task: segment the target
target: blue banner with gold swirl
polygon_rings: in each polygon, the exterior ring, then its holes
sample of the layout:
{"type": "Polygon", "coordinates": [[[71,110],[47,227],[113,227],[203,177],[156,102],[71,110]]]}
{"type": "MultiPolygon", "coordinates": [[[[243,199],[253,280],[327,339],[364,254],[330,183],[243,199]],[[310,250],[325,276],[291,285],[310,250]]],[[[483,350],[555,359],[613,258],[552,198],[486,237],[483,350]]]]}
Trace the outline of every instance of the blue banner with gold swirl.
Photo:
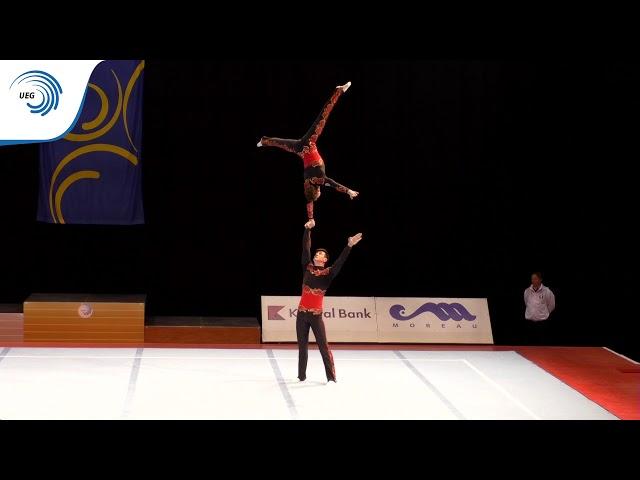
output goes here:
{"type": "Polygon", "coordinates": [[[112,224],[127,225],[144,223],[141,184],[141,163],[143,82],[144,60],[110,60],[100,63],[94,70],[90,78],[82,110],[73,129],[61,140],[40,144],[40,177],[38,221],[65,224],[112,224]]]}

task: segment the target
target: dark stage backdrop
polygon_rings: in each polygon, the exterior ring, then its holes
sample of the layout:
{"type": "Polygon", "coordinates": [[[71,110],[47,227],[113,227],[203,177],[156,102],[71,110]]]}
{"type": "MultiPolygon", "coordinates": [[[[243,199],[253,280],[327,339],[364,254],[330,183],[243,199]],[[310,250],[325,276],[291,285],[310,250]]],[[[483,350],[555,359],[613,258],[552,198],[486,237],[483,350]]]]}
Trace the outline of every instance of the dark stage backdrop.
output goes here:
{"type": "Polygon", "coordinates": [[[640,72],[639,64],[619,62],[380,61],[172,61],[147,59],[144,75],[143,190],[146,225],[124,227],[47,225],[36,222],[38,146],[0,148],[2,243],[0,302],[21,302],[30,292],[147,292],[150,315],[207,315],[258,316],[260,294],[298,294],[300,289],[300,243],[305,217],[300,158],[279,150],[255,147],[261,135],[291,137],[302,136],[335,86],[350,80],[354,83],[337,104],[318,143],[330,177],[362,193],[355,201],[327,189],[316,206],[315,244],[338,254],[349,235],[362,231],[365,239],[356,247],[329,294],[335,295],[488,297],[497,342],[515,342],[515,325],[523,316],[522,294],[533,270],[542,270],[557,299],[558,340],[566,344],[606,344],[637,356],[635,308],[631,302],[631,231],[635,221],[635,177],[631,172],[639,156],[637,144],[640,72]]]}

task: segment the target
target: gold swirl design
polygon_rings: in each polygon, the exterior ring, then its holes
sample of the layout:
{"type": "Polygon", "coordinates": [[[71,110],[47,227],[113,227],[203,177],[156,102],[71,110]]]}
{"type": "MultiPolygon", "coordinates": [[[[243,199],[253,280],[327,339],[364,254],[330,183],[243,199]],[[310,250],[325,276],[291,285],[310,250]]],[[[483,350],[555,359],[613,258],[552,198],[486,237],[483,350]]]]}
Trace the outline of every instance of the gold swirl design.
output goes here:
{"type": "Polygon", "coordinates": [[[67,189],[74,183],[80,180],[85,179],[94,179],[96,180],[100,178],[100,173],[96,171],[80,171],[71,175],[64,180],[59,187],[56,193],[55,200],[55,204],[56,212],[58,219],[58,223],[64,224],[65,222],[62,213],[61,206],[62,198],[67,189]]]}
{"type": "MultiPolygon", "coordinates": [[[[103,143],[82,146],[66,155],[58,164],[50,179],[49,198],[50,213],[54,223],[65,223],[62,211],[62,200],[65,193],[73,184],[81,180],[87,179],[100,180],[100,172],[93,170],[84,170],[72,174],[61,182],[54,194],[54,186],[63,169],[76,158],[94,152],[109,152],[124,158],[135,166],[139,163],[136,155],[124,148],[114,145],[103,143]]],[[[122,112],[124,128],[133,149],[138,152],[133,142],[127,123],[127,110],[132,92],[145,66],[144,60],[137,65],[128,82],[123,96],[122,86],[118,77],[112,68],[111,72],[117,85],[118,97],[114,112],[109,121],[101,128],[95,131],[87,133],[70,133],[64,137],[67,141],[80,142],[88,142],[101,137],[110,131],[118,121],[122,112]]],[[[104,90],[96,84],[91,83],[87,85],[98,94],[101,104],[99,113],[92,121],[84,122],[81,126],[82,130],[87,131],[97,128],[102,125],[107,117],[109,109],[109,100],[104,90]]]]}
{"type": "Polygon", "coordinates": [[[94,84],[90,83],[87,85],[98,93],[101,102],[101,106],[100,111],[94,120],[82,124],[82,129],[86,131],[91,130],[99,126],[104,120],[108,112],[109,103],[108,98],[104,90],[94,84]]]}
{"type": "Polygon", "coordinates": [[[138,151],[134,144],[132,139],[128,128],[127,117],[127,111],[129,99],[132,91],[135,84],[142,72],[145,66],[145,61],[143,60],[136,68],[133,73],[131,77],[125,90],[124,102],[123,115],[123,121],[126,133],[130,143],[136,152],[138,151]]]}
{"type": "Polygon", "coordinates": [[[76,134],[70,133],[65,136],[65,140],[79,142],[88,141],[93,140],[102,136],[111,130],[119,118],[120,116],[123,101],[122,96],[122,87],[118,78],[114,71],[112,69],[111,71],[116,81],[118,90],[118,101],[113,115],[109,122],[102,128],[94,132],[82,134],[76,134]]]}
{"type": "Polygon", "coordinates": [[[93,144],[81,147],[73,151],[63,158],[56,168],[50,180],[49,199],[50,212],[53,220],[57,224],[57,219],[54,212],[53,195],[53,187],[60,173],[65,166],[75,159],[83,155],[94,152],[109,152],[123,157],[134,165],[138,165],[138,160],[136,156],[127,150],[117,146],[108,144],[93,144]]]}

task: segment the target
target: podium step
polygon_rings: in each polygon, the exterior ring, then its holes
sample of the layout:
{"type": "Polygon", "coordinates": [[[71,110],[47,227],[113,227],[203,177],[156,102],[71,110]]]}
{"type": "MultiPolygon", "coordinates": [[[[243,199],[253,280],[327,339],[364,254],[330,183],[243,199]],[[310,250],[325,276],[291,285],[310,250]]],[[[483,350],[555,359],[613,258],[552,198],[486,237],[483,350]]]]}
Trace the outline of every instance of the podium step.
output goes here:
{"type": "Polygon", "coordinates": [[[249,317],[153,317],[148,319],[145,329],[145,343],[152,343],[201,344],[261,344],[261,331],[257,318],[249,317]]]}
{"type": "Polygon", "coordinates": [[[24,342],[117,343],[144,343],[145,295],[59,294],[48,294],[36,293],[28,297],[24,303],[24,342]]]}

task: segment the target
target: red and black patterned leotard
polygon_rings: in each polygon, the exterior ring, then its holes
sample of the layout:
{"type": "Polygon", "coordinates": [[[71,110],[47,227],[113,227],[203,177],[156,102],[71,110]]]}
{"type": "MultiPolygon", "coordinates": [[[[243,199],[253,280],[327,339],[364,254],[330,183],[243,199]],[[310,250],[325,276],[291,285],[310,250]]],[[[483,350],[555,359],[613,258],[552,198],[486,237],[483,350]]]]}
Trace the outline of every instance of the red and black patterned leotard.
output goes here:
{"type": "Polygon", "coordinates": [[[317,148],[316,143],[318,138],[322,132],[328,117],[343,91],[341,87],[336,87],[331,97],[327,102],[311,127],[301,139],[287,139],[272,137],[262,137],[261,141],[263,145],[277,147],[296,154],[302,158],[304,167],[304,189],[307,202],[307,212],[309,220],[313,218],[313,204],[319,195],[320,186],[330,186],[343,193],[347,193],[349,189],[330,178],[326,175],[324,162],[317,148]]]}

